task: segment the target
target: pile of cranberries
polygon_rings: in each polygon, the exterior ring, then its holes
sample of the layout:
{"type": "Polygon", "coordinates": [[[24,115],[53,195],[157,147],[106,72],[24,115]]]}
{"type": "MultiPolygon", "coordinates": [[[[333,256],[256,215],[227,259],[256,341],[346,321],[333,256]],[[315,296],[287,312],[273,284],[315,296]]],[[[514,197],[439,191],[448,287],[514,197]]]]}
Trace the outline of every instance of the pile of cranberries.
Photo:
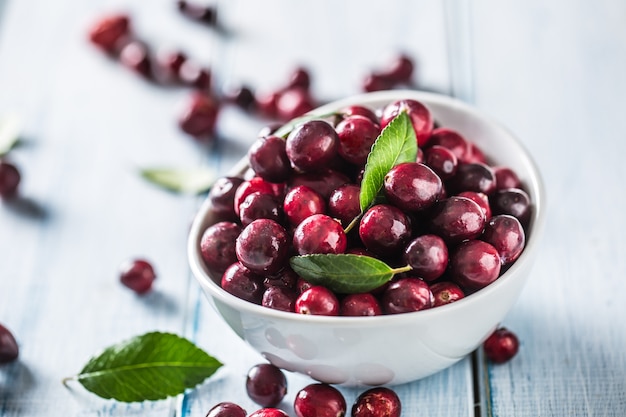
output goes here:
{"type": "Polygon", "coordinates": [[[365,316],[411,312],[451,303],[494,282],[522,253],[532,205],[516,174],[507,167],[490,165],[481,150],[455,130],[434,126],[433,116],[426,106],[416,100],[399,100],[377,110],[355,105],[341,110],[333,120],[310,120],[297,125],[285,138],[269,135],[260,137],[248,151],[250,170],[242,177],[223,177],[218,180],[209,195],[213,213],[220,220],[206,229],[200,243],[202,258],[214,276],[218,276],[223,289],[236,297],[270,308],[303,314],[365,316]],[[359,294],[336,294],[323,286],[311,285],[289,267],[289,258],[295,255],[344,253],[375,257],[394,267],[410,266],[411,271],[396,276],[390,282],[371,292],[359,294]],[[375,203],[361,215],[359,203],[360,183],[370,149],[381,131],[401,111],[407,111],[420,146],[416,161],[397,165],[385,175],[383,189],[375,203]]]}

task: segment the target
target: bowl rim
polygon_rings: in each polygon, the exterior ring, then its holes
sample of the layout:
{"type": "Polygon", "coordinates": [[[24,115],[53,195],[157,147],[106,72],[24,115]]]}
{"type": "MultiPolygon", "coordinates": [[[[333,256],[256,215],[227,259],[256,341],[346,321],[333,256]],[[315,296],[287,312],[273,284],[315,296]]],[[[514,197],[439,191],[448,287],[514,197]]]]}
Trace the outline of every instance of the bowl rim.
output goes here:
{"type": "MultiPolygon", "coordinates": [[[[211,296],[239,311],[274,320],[289,321],[293,323],[361,326],[383,326],[391,324],[396,325],[406,322],[420,320],[428,320],[431,316],[466,308],[469,303],[477,303],[506,284],[506,280],[502,278],[513,274],[529,262],[537,249],[545,224],[546,213],[545,204],[545,188],[538,166],[520,140],[501,124],[474,107],[457,99],[440,94],[415,90],[390,90],[359,94],[331,102],[310,111],[307,115],[323,115],[353,105],[380,106],[380,102],[391,102],[402,99],[411,99],[444,106],[469,114],[473,118],[481,119],[505,137],[512,147],[516,148],[517,155],[528,168],[529,176],[525,182],[529,189],[535,190],[532,201],[533,208],[529,229],[533,232],[526,236],[526,245],[520,257],[494,282],[456,302],[424,310],[406,313],[363,317],[339,316],[305,315],[267,308],[236,297],[222,289],[208,274],[199,251],[199,241],[205,229],[202,225],[210,207],[210,201],[206,198],[194,217],[188,237],[188,260],[195,278],[206,283],[203,287],[209,290],[211,296]]],[[[232,167],[226,176],[240,176],[249,167],[246,155],[232,167]]]]}

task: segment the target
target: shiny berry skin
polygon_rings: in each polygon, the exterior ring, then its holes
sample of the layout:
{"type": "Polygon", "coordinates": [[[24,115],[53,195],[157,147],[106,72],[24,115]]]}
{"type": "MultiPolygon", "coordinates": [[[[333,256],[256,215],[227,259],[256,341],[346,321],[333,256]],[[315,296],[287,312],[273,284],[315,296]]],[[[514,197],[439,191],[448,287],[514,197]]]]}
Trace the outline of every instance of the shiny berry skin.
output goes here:
{"type": "Polygon", "coordinates": [[[409,219],[400,209],[391,205],[379,204],[370,208],[361,219],[359,227],[359,235],[367,250],[379,256],[392,255],[405,246],[411,235],[411,227],[409,219]]]}
{"type": "Polygon", "coordinates": [[[331,217],[339,219],[344,227],[347,225],[360,214],[360,202],[359,198],[360,194],[360,187],[352,184],[346,184],[336,189],[330,196],[328,204],[328,212],[331,217]]]}
{"type": "Polygon", "coordinates": [[[366,117],[376,124],[379,124],[379,120],[374,111],[367,107],[358,105],[353,105],[345,108],[340,111],[340,114],[345,118],[357,115],[366,117]]]}
{"type": "Polygon", "coordinates": [[[296,300],[295,305],[295,312],[301,314],[305,314],[331,316],[338,316],[340,305],[339,301],[334,293],[325,287],[321,286],[312,286],[300,294],[296,300]]]}
{"type": "Polygon", "coordinates": [[[516,335],[506,328],[499,328],[487,338],[483,344],[484,353],[489,360],[494,363],[501,364],[506,362],[513,358],[517,353],[519,349],[519,341],[516,335]]]}
{"type": "Polygon", "coordinates": [[[338,154],[347,161],[358,166],[365,166],[369,154],[372,146],[380,133],[380,127],[365,116],[354,115],[345,118],[335,127],[339,140],[338,154]]]}
{"type": "Polygon", "coordinates": [[[259,219],[270,219],[280,223],[282,216],[282,208],[280,204],[274,196],[266,193],[255,192],[247,196],[239,206],[240,218],[241,223],[244,227],[248,225],[253,221],[259,219]]]}
{"type": "Polygon", "coordinates": [[[339,139],[335,130],[330,124],[320,120],[313,120],[304,123],[295,128],[288,136],[286,141],[286,151],[293,167],[303,172],[319,171],[328,166],[337,154],[339,139]]]}
{"type": "Polygon", "coordinates": [[[297,417],[344,417],[347,409],[346,401],[340,391],[328,384],[317,383],[306,386],[297,393],[294,402],[294,410],[297,417]]]}
{"type": "Polygon", "coordinates": [[[121,49],[119,59],[122,64],[139,75],[147,79],[152,78],[152,66],[150,58],[150,52],[145,44],[139,41],[131,41],[121,49]]]}
{"type": "MultiPolygon", "coordinates": [[[[298,294],[293,289],[280,286],[269,286],[265,291],[262,297],[261,305],[272,309],[290,312],[295,312],[295,304],[298,294]]],[[[267,281],[267,278],[264,282],[264,285],[267,281]]]]}
{"type": "Polygon", "coordinates": [[[396,314],[424,310],[432,307],[434,303],[434,297],[428,285],[421,279],[411,277],[407,277],[390,283],[390,284],[383,293],[381,305],[385,314],[396,314]]]}
{"type": "Polygon", "coordinates": [[[393,390],[385,387],[376,387],[368,390],[359,395],[352,408],[351,413],[351,417],[401,417],[401,403],[399,398],[393,390]]]}
{"type": "Polygon", "coordinates": [[[414,63],[407,55],[403,54],[399,54],[391,61],[388,67],[383,71],[382,75],[388,79],[392,80],[395,83],[410,83],[413,74],[414,68],[414,63]]]}
{"type": "Polygon", "coordinates": [[[241,228],[237,223],[223,221],[212,225],[205,230],[201,237],[200,246],[201,255],[208,268],[221,274],[231,265],[237,261],[235,250],[233,243],[237,238],[241,232],[241,228]]]}
{"type": "Polygon", "coordinates": [[[300,116],[312,110],[315,106],[314,100],[308,90],[300,87],[292,87],[281,92],[276,101],[276,110],[278,118],[282,120],[290,120],[300,116]]]}
{"type": "Polygon", "coordinates": [[[531,215],[531,203],[530,198],[526,192],[521,189],[515,188],[509,188],[496,191],[490,200],[493,214],[507,214],[516,217],[525,227],[528,223],[531,215]]]}
{"type": "Polygon", "coordinates": [[[238,218],[240,214],[240,206],[249,195],[257,192],[276,196],[275,191],[271,183],[268,182],[259,177],[254,177],[247,181],[242,182],[234,193],[233,204],[234,212],[238,218]]]}
{"type": "Polygon", "coordinates": [[[151,290],[153,282],[156,278],[155,272],[152,266],[148,261],[141,259],[135,259],[123,263],[120,268],[120,280],[122,284],[136,292],[138,294],[145,294],[151,290]]]}
{"type": "Polygon", "coordinates": [[[488,243],[478,240],[470,240],[460,244],[453,253],[450,258],[450,278],[463,289],[472,291],[481,289],[498,279],[501,268],[501,262],[500,257],[496,249],[488,243]]]}
{"type": "Polygon", "coordinates": [[[484,164],[478,163],[463,163],[458,166],[456,174],[450,181],[451,189],[456,192],[470,191],[479,192],[490,196],[496,189],[496,178],[494,173],[490,167],[484,164]]]}
{"type": "Polygon", "coordinates": [[[229,293],[239,298],[256,304],[260,304],[265,289],[263,283],[263,277],[251,271],[238,261],[226,269],[221,279],[221,287],[229,293]]]}
{"type": "Polygon", "coordinates": [[[393,167],[384,177],[384,193],[388,200],[393,204],[406,212],[416,212],[427,208],[437,201],[443,185],[439,176],[430,168],[424,164],[416,163],[403,163],[393,167]]]}
{"type": "Polygon", "coordinates": [[[383,110],[380,122],[381,129],[385,127],[404,109],[410,118],[414,129],[419,147],[425,147],[430,141],[434,123],[432,115],[426,106],[415,100],[407,99],[393,102],[386,106],[383,110]]]}
{"type": "Polygon", "coordinates": [[[296,186],[287,192],[283,204],[283,210],[287,219],[291,225],[296,226],[300,224],[305,219],[315,214],[324,214],[326,211],[326,204],[324,200],[317,192],[306,186],[296,186]]]}
{"type": "Polygon", "coordinates": [[[130,31],[130,20],[128,16],[123,14],[114,14],[110,15],[104,16],[94,22],[89,29],[89,40],[96,46],[108,53],[115,53],[120,46],[121,41],[129,35],[130,31]]]}
{"type": "Polygon", "coordinates": [[[257,410],[248,416],[251,417],[290,417],[287,413],[280,409],[274,408],[262,408],[264,409],[257,410]]]}
{"type": "Polygon", "coordinates": [[[458,193],[457,197],[465,197],[470,199],[478,204],[482,210],[485,215],[486,220],[488,220],[492,217],[492,213],[488,196],[483,193],[479,192],[469,191],[465,191],[458,193]]]}
{"type": "Polygon", "coordinates": [[[178,77],[184,85],[195,88],[199,90],[209,90],[211,83],[212,75],[210,70],[190,60],[185,60],[181,65],[178,72],[178,77]]]}
{"type": "Polygon", "coordinates": [[[432,169],[442,180],[446,180],[452,178],[456,173],[458,166],[458,160],[453,152],[447,148],[439,145],[435,145],[428,148],[424,153],[424,163],[432,169]]]}
{"type": "Polygon", "coordinates": [[[515,172],[511,169],[507,167],[503,166],[497,166],[492,168],[496,177],[496,187],[498,190],[510,188],[521,188],[521,182],[519,178],[515,172]]]}
{"type": "Polygon", "coordinates": [[[341,224],[329,216],[322,214],[316,214],[307,218],[300,223],[294,231],[293,240],[293,245],[295,249],[300,255],[313,254],[339,254],[344,253],[347,247],[347,238],[341,224]]]}
{"type": "Polygon", "coordinates": [[[295,289],[299,278],[300,278],[291,268],[287,266],[280,271],[276,274],[266,276],[264,280],[264,285],[268,288],[272,286],[275,286],[292,289],[295,289]]]}
{"type": "Polygon", "coordinates": [[[448,249],[442,238],[436,235],[426,234],[417,237],[409,243],[405,249],[403,258],[405,262],[413,268],[412,273],[428,282],[432,281],[440,277],[446,270],[448,263],[448,249]]]}
{"type": "Polygon", "coordinates": [[[340,315],[345,316],[374,316],[382,314],[382,310],[378,301],[371,293],[361,293],[359,294],[350,294],[345,296],[340,303],[340,315]]]}
{"type": "Polygon", "coordinates": [[[481,239],[495,247],[499,254],[503,265],[507,265],[518,259],[524,248],[525,244],[525,232],[520,222],[515,217],[508,215],[498,215],[491,218],[487,223],[481,239]]]}
{"type": "Polygon", "coordinates": [[[256,140],[251,147],[248,153],[250,165],[257,175],[270,182],[283,182],[287,180],[291,174],[292,170],[290,162],[286,152],[286,143],[284,139],[274,136],[268,136],[256,140]]]}
{"type": "Polygon", "coordinates": [[[217,117],[219,110],[219,105],[214,99],[207,95],[202,93],[196,92],[191,95],[187,102],[179,119],[179,127],[186,133],[197,139],[208,139],[212,137],[214,130],[217,117]]]}
{"type": "Polygon", "coordinates": [[[287,381],[285,376],[279,368],[269,363],[254,365],[248,372],[246,379],[246,390],[249,397],[256,403],[264,407],[274,407],[279,404],[287,393],[287,381]]]}
{"type": "Polygon", "coordinates": [[[430,287],[432,293],[434,297],[434,307],[435,307],[451,303],[459,300],[465,297],[464,293],[458,285],[448,281],[443,281],[432,284],[430,287]]]}
{"type": "Polygon", "coordinates": [[[308,69],[301,67],[296,67],[293,71],[289,77],[289,80],[287,84],[287,88],[299,87],[300,88],[307,89],[310,87],[311,79],[308,69]]]}
{"type": "Polygon", "coordinates": [[[465,161],[467,156],[471,151],[469,146],[469,142],[457,131],[447,128],[438,128],[433,130],[430,140],[430,146],[441,146],[450,150],[456,157],[459,162],[465,161]]]}
{"type": "Polygon", "coordinates": [[[217,214],[219,218],[234,220],[238,217],[235,213],[234,206],[234,199],[236,190],[244,181],[243,179],[236,177],[220,177],[214,183],[208,195],[208,198],[211,204],[211,211],[217,214]]]}
{"type": "Polygon", "coordinates": [[[16,195],[21,180],[21,176],[16,166],[11,163],[4,161],[0,159],[0,197],[4,198],[8,198],[12,197],[16,195]]]}
{"type": "Polygon", "coordinates": [[[221,402],[212,407],[207,414],[206,417],[246,417],[247,413],[242,407],[234,403],[230,402],[221,402]]]}
{"type": "Polygon", "coordinates": [[[345,184],[350,183],[350,179],[345,175],[332,169],[327,169],[320,172],[314,172],[294,175],[288,183],[292,187],[299,185],[305,185],[312,189],[321,195],[324,199],[328,199],[333,191],[345,184]]]}
{"type": "Polygon", "coordinates": [[[430,226],[432,232],[442,237],[448,243],[458,243],[464,240],[477,238],[482,232],[486,221],[485,214],[478,204],[468,198],[464,197],[453,196],[439,202],[434,205],[430,226]]]}
{"type": "Polygon", "coordinates": [[[244,228],[235,243],[235,248],[237,257],[242,264],[254,272],[261,274],[269,274],[277,272],[285,266],[289,252],[289,239],[286,231],[281,225],[274,221],[269,219],[257,219],[244,228]]]}
{"type": "Polygon", "coordinates": [[[10,331],[4,326],[0,323],[0,364],[3,364],[11,362],[17,359],[19,355],[19,349],[16,341],[14,337],[10,331]]]}

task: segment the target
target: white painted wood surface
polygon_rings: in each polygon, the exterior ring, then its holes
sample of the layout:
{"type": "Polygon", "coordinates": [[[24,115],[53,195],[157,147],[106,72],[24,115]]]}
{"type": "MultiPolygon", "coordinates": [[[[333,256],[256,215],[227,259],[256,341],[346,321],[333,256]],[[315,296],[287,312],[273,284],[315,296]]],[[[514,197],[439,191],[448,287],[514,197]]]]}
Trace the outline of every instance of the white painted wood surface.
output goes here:
{"type": "MultiPolygon", "coordinates": [[[[14,110],[24,118],[24,142],[10,154],[23,173],[22,200],[16,204],[0,203],[0,321],[13,331],[20,346],[20,361],[0,368],[0,416],[60,415],[204,415],[213,404],[225,400],[237,401],[250,411],[255,409],[242,386],[247,369],[262,359],[236,338],[205,301],[187,267],[185,249],[187,230],[200,198],[170,194],[144,183],[134,171],[137,166],[171,165],[183,167],[207,165],[223,173],[241,156],[263,122],[229,109],[220,117],[221,144],[207,151],[179,132],[174,121],[185,90],[162,88],[146,83],[94,50],[85,40],[86,26],[100,13],[127,9],[139,35],[155,46],[167,44],[184,48],[191,56],[211,66],[220,87],[244,81],[262,90],[277,87],[297,63],[311,68],[315,95],[324,101],[358,92],[364,73],[383,64],[398,49],[420,58],[420,81],[428,88],[451,91],[450,62],[458,62],[459,55],[447,56],[444,2],[305,1],[219,1],[220,17],[232,36],[225,38],[178,15],[174,0],[103,0],[84,2],[73,0],[0,0],[0,115],[14,110]],[[227,365],[206,383],[182,398],[129,406],[99,399],[76,385],[69,391],[59,381],[80,369],[90,356],[108,345],[150,330],[164,330],[186,335],[227,365]],[[118,263],[137,255],[152,260],[159,276],[153,294],[139,298],[117,283],[118,263]]],[[[540,164],[548,190],[548,225],[534,275],[505,323],[521,337],[521,352],[510,364],[486,368],[482,412],[498,416],[626,416],[626,308],[621,300],[626,293],[624,165],[626,150],[623,116],[626,101],[626,4],[618,0],[541,2],[536,0],[520,3],[475,0],[446,2],[469,7],[470,38],[456,43],[472,46],[475,103],[519,135],[540,164]]],[[[397,387],[407,416],[473,416],[472,364],[467,360],[425,380],[397,387]]],[[[283,405],[286,410],[298,389],[311,381],[304,377],[289,374],[289,394],[283,405]]],[[[360,390],[343,389],[350,404],[360,390]]]]}

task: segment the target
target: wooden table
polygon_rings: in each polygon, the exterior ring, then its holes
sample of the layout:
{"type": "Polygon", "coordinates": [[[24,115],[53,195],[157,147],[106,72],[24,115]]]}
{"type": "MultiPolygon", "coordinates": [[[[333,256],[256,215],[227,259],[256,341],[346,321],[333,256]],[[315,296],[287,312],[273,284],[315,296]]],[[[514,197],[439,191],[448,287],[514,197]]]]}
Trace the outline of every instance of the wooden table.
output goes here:
{"type": "MultiPolygon", "coordinates": [[[[22,170],[21,199],[0,204],[0,322],[12,330],[20,345],[19,361],[0,367],[0,416],[203,415],[218,401],[236,401],[252,412],[256,407],[246,395],[243,383],[248,368],[262,360],[219,320],[200,291],[187,266],[186,245],[188,226],[203,197],[168,193],[143,181],[137,173],[138,166],[209,167],[222,174],[240,158],[265,122],[232,108],[225,108],[218,123],[219,143],[207,149],[179,131],[175,120],[188,89],[160,87],[142,80],[102,54],[86,42],[86,28],[99,14],[121,10],[130,13],[136,33],[152,45],[181,47],[194,59],[211,67],[218,90],[243,82],[268,91],[279,86],[297,64],[311,69],[314,95],[324,101],[360,92],[363,75],[384,65],[395,52],[404,51],[419,61],[419,86],[456,95],[488,112],[518,135],[540,165],[548,191],[548,224],[533,274],[518,303],[503,323],[521,337],[520,354],[507,365],[472,368],[470,358],[427,379],[397,387],[407,416],[625,416],[626,410],[626,197],[624,190],[626,143],[626,3],[620,0],[499,2],[483,0],[420,2],[234,0],[218,2],[221,32],[187,20],[177,12],[174,0],[54,0],[1,0],[0,5],[0,115],[16,112],[23,120],[22,142],[8,156],[22,170]],[[77,372],[92,355],[106,346],[154,329],[184,335],[226,364],[217,374],[189,394],[170,400],[128,405],[99,399],[76,384],[66,389],[60,379],[77,372]],[[142,256],[154,263],[158,276],[153,292],[141,298],[119,284],[117,268],[123,260],[142,256]]],[[[289,374],[289,394],[281,405],[288,411],[296,392],[311,380],[289,374]]],[[[341,389],[350,405],[362,389],[341,389]]]]}

